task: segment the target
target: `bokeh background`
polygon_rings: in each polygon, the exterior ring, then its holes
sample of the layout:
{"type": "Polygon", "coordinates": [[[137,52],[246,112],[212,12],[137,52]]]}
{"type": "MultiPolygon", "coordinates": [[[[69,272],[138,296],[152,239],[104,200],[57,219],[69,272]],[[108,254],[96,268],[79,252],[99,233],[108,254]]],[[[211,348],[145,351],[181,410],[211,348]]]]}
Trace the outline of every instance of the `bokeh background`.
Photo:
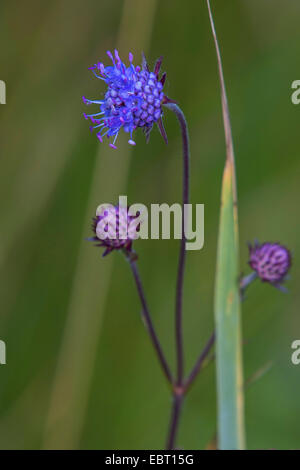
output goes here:
{"type": "MultiPolygon", "coordinates": [[[[152,65],[161,53],[168,76],[166,87],[168,95],[177,100],[186,114],[190,126],[192,161],[192,203],[205,203],[205,249],[188,253],[184,309],[186,369],[190,368],[213,328],[213,295],[221,177],[225,152],[216,62],[205,0],[152,0],[56,0],[51,2],[3,0],[0,6],[0,78],[7,84],[7,105],[0,105],[0,203],[1,237],[0,249],[1,293],[0,338],[7,344],[7,365],[0,365],[0,448],[9,449],[69,448],[74,449],[132,449],[163,448],[171,406],[169,392],[140,319],[140,306],[127,263],[118,252],[102,260],[101,253],[84,239],[91,235],[90,221],[99,203],[117,201],[119,194],[127,194],[130,203],[180,202],[181,172],[180,136],[175,117],[166,113],[165,122],[170,142],[167,148],[155,129],[147,146],[142,133],[136,133],[137,145],[133,150],[121,135],[117,152],[98,142],[81,115],[85,110],[80,96],[101,97],[104,87],[87,69],[94,62],[105,59],[105,50],[118,47],[123,58],[132,50],[138,63],[143,49],[152,65]]],[[[300,338],[299,246],[299,130],[300,108],[291,103],[291,82],[299,78],[300,3],[296,0],[212,0],[212,4],[223,57],[237,158],[241,251],[241,271],[248,272],[246,243],[252,239],[282,241],[292,249],[294,261],[288,296],[260,282],[251,287],[243,307],[244,363],[246,380],[271,361],[271,370],[246,389],[247,444],[249,449],[299,449],[300,430],[299,367],[291,364],[291,342],[300,338]]],[[[174,366],[173,313],[178,241],[137,241],[141,271],[155,323],[169,359],[174,366]]],[[[213,362],[205,368],[186,400],[178,443],[184,449],[208,447],[216,432],[215,370],[213,362]]]]}

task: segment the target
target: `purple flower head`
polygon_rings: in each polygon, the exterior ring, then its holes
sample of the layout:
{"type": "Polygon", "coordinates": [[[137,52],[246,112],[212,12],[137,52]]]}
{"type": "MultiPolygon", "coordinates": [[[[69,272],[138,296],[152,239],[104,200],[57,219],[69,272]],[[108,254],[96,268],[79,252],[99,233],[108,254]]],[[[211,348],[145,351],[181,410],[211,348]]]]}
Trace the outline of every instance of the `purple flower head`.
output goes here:
{"type": "Polygon", "coordinates": [[[157,60],[153,73],[150,70],[143,55],[143,60],[142,67],[132,65],[133,55],[129,52],[129,66],[127,67],[121,60],[116,49],[114,55],[110,51],[106,52],[112,61],[112,66],[105,66],[101,63],[96,64],[90,68],[96,77],[104,81],[107,85],[107,90],[102,100],[91,100],[83,97],[84,103],[88,105],[97,104],[100,108],[99,112],[92,114],[84,114],[84,117],[92,122],[91,131],[96,130],[98,139],[102,142],[104,136],[111,140],[109,145],[113,148],[117,148],[115,144],[119,131],[123,128],[125,132],[130,133],[129,145],[135,145],[133,138],[133,132],[139,127],[143,129],[148,142],[150,133],[154,123],[157,123],[160,131],[166,142],[167,140],[162,121],[162,105],[172,101],[164,94],[163,89],[166,77],[165,73],[159,78],[162,57],[157,60]]]}
{"type": "Polygon", "coordinates": [[[260,244],[256,241],[253,246],[249,244],[249,263],[251,267],[256,273],[262,281],[267,282],[277,287],[284,281],[291,266],[291,255],[288,249],[284,246],[278,243],[274,243],[268,242],[260,244]]]}
{"type": "Polygon", "coordinates": [[[96,235],[88,240],[96,242],[96,246],[106,248],[102,256],[105,256],[114,250],[122,250],[128,253],[132,252],[132,243],[138,236],[139,228],[139,224],[133,222],[137,218],[139,214],[134,216],[129,214],[128,208],[119,206],[108,206],[102,208],[98,214],[92,219],[92,228],[95,234],[96,235]]]}

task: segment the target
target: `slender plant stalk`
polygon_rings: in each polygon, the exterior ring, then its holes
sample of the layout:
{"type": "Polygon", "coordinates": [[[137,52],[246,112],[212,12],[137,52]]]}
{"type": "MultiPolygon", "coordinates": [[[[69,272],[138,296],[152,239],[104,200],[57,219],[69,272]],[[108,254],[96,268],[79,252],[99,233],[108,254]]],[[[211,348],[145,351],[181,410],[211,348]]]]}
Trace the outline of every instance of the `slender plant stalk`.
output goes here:
{"type": "MultiPolygon", "coordinates": [[[[184,381],[184,376],[183,334],[182,321],[183,292],[186,252],[186,240],[185,229],[187,222],[184,210],[183,212],[182,228],[176,288],[175,313],[175,331],[177,370],[176,380],[174,380],[153,325],[146,300],[142,283],[134,257],[127,256],[132,271],[135,282],[142,306],[142,317],[147,328],[153,345],[165,376],[167,380],[172,386],[173,400],[169,430],[167,440],[167,449],[174,449],[175,447],[178,428],[185,392],[184,381]]],[[[173,103],[169,103],[165,105],[169,110],[174,112],[180,124],[182,139],[183,167],[183,210],[189,202],[189,161],[190,157],[189,146],[189,140],[187,124],[184,114],[177,104],[173,103]]]]}
{"type": "Polygon", "coordinates": [[[192,384],[201,370],[204,362],[208,355],[215,341],[215,332],[213,332],[207,343],[202,351],[191,372],[185,381],[184,386],[185,390],[189,389],[192,384]]]}
{"type": "MultiPolygon", "coordinates": [[[[182,219],[182,234],[180,246],[176,291],[175,314],[175,334],[176,348],[177,368],[176,385],[173,389],[173,401],[170,424],[169,433],[167,441],[167,449],[174,449],[175,445],[181,411],[184,397],[183,384],[184,365],[183,344],[182,306],[183,302],[183,291],[185,267],[186,251],[185,245],[186,241],[185,231],[186,223],[185,216],[182,219]]],[[[182,191],[183,209],[189,202],[189,161],[190,157],[189,144],[189,140],[187,124],[184,114],[177,104],[173,103],[169,103],[165,106],[170,110],[175,113],[179,123],[181,131],[182,141],[183,169],[183,186],[182,191]]]]}
{"type": "Polygon", "coordinates": [[[175,446],[178,428],[180,416],[184,398],[184,392],[175,394],[174,392],[173,397],[173,401],[171,413],[171,417],[170,421],[169,430],[167,438],[166,447],[167,450],[171,450],[175,449],[175,446]]]}
{"type": "Polygon", "coordinates": [[[226,162],[223,176],[218,247],[215,298],[216,345],[217,384],[218,404],[218,449],[243,449],[245,444],[244,429],[243,385],[240,313],[240,294],[238,282],[238,266],[239,258],[236,185],[234,153],[230,119],[221,58],[219,47],[209,0],[207,0],[210,22],[216,50],[221,90],[223,118],[226,142],[226,162]]]}
{"type": "Polygon", "coordinates": [[[258,277],[256,272],[253,272],[248,275],[242,278],[240,282],[240,286],[241,300],[243,300],[245,291],[250,284],[258,277]]]}
{"type": "MultiPolygon", "coordinates": [[[[178,386],[182,385],[183,379],[184,367],[183,344],[182,313],[183,291],[185,264],[186,253],[185,246],[186,242],[185,229],[186,222],[184,216],[182,219],[182,234],[180,246],[180,250],[178,268],[176,294],[175,321],[176,341],[177,369],[177,384],[178,386]]],[[[170,110],[174,112],[179,122],[181,130],[182,138],[183,166],[183,210],[185,205],[189,203],[189,139],[186,119],[182,111],[176,103],[170,103],[165,106],[170,110]]]]}
{"type": "Polygon", "coordinates": [[[152,320],[149,311],[142,283],[137,266],[136,261],[129,259],[130,266],[132,271],[135,282],[142,306],[142,317],[149,333],[153,346],[155,350],[162,369],[166,378],[169,383],[173,384],[173,377],[166,359],[164,354],[159,340],[154,328],[152,320]]]}

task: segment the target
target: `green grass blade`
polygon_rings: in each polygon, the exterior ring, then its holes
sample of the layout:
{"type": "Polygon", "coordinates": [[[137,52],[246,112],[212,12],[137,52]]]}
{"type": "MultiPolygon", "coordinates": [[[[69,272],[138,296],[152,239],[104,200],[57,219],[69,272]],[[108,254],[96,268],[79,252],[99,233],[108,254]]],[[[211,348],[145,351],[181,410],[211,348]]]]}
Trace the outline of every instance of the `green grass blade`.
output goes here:
{"type": "Polygon", "coordinates": [[[240,449],[244,448],[242,365],[240,317],[240,303],[238,283],[238,241],[236,208],[234,200],[234,173],[232,165],[227,159],[224,171],[222,193],[222,201],[219,232],[217,266],[215,294],[216,349],[218,400],[218,440],[220,449],[240,449]]]}
{"type": "Polygon", "coordinates": [[[219,75],[221,84],[222,105],[227,154],[222,184],[221,204],[215,292],[216,351],[217,377],[218,411],[218,449],[243,449],[245,444],[244,428],[242,356],[240,314],[240,300],[238,280],[239,274],[239,251],[237,205],[234,153],[229,113],[222,67],[222,63],[209,0],[207,0],[211,25],[217,54],[219,75]]]}

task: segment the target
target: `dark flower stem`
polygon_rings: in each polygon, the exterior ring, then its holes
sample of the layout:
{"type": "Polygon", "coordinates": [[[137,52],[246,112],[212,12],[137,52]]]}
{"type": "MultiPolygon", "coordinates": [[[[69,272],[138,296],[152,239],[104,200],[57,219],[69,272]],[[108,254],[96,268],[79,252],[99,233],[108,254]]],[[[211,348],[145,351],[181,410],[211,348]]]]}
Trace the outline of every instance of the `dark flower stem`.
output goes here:
{"type": "Polygon", "coordinates": [[[173,397],[173,401],[171,415],[169,430],[167,438],[166,447],[167,450],[174,450],[178,428],[179,420],[183,403],[184,395],[183,393],[174,393],[173,397]]]}
{"type": "MultiPolygon", "coordinates": [[[[183,381],[184,367],[183,342],[182,313],[184,275],[185,269],[186,247],[185,249],[186,239],[185,230],[186,222],[184,216],[182,219],[182,234],[180,246],[176,290],[175,315],[175,333],[176,349],[177,369],[176,384],[173,389],[173,401],[169,431],[167,441],[167,449],[173,450],[176,443],[176,439],[184,395],[183,381]]],[[[182,143],[183,167],[183,197],[183,215],[185,206],[189,202],[189,161],[190,157],[189,144],[189,140],[187,124],[184,114],[177,104],[173,103],[169,103],[164,106],[176,114],[181,129],[182,143]]]]}
{"type": "Polygon", "coordinates": [[[189,388],[193,382],[202,368],[203,364],[211,349],[214,344],[215,340],[215,332],[213,332],[207,343],[202,351],[191,372],[185,381],[184,386],[186,391],[189,388]]]}
{"type": "Polygon", "coordinates": [[[173,383],[173,377],[166,359],[164,354],[159,340],[155,331],[149,311],[145,296],[143,287],[137,266],[135,260],[128,258],[129,263],[131,268],[138,292],[142,306],[142,318],[146,327],[148,331],[153,345],[160,363],[161,367],[168,382],[171,384],[173,383]]]}
{"type": "MultiPolygon", "coordinates": [[[[177,279],[176,296],[175,321],[176,341],[177,369],[177,384],[178,386],[182,385],[183,379],[184,364],[183,349],[182,315],[183,289],[186,251],[185,248],[186,239],[185,232],[185,221],[183,216],[182,221],[182,235],[181,239],[179,259],[177,279]]],[[[164,105],[170,110],[174,112],[179,122],[181,130],[182,140],[183,164],[183,208],[184,210],[184,205],[189,203],[189,141],[187,123],[184,114],[177,104],[173,103],[169,103],[164,105]]]]}
{"type": "Polygon", "coordinates": [[[258,277],[256,272],[254,270],[253,272],[246,276],[240,279],[240,288],[241,300],[244,300],[244,295],[245,291],[250,284],[258,277]]]}

